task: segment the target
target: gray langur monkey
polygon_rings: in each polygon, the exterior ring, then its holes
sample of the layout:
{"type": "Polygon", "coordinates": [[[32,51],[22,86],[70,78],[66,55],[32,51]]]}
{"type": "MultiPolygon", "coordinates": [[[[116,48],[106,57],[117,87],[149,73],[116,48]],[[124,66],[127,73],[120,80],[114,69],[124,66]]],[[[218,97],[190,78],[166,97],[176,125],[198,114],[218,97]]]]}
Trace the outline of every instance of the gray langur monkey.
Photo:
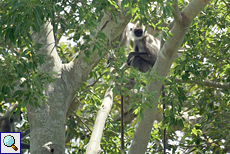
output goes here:
{"type": "Polygon", "coordinates": [[[157,58],[158,54],[160,50],[160,41],[152,36],[153,35],[148,34],[146,30],[145,29],[144,25],[140,25],[139,22],[137,22],[132,29],[132,35],[134,42],[133,48],[133,52],[129,53],[127,63],[130,67],[130,65],[142,72],[144,73],[150,70],[153,66],[154,65],[157,58]]]}
{"type": "MultiPolygon", "coordinates": [[[[130,45],[133,47],[133,52],[129,53],[127,62],[128,66],[132,66],[140,71],[144,73],[150,70],[153,66],[157,58],[158,53],[160,50],[160,41],[149,34],[145,31],[145,27],[140,25],[138,21],[136,24],[130,23],[127,25],[123,32],[120,41],[121,39],[121,46],[125,46],[127,51],[129,51],[130,45]]],[[[123,108],[124,110],[124,98],[122,94],[121,95],[121,153],[124,153],[124,116],[125,114],[123,108]]],[[[133,81],[131,78],[130,82],[132,85],[133,81]]],[[[131,111],[130,109],[127,113],[131,111]]]]}
{"type": "MultiPolygon", "coordinates": [[[[159,38],[154,38],[152,35],[148,34],[144,26],[145,25],[140,25],[140,23],[138,22],[133,26],[131,35],[133,38],[134,43],[133,46],[133,52],[129,53],[127,63],[129,67],[130,65],[137,69],[141,72],[145,73],[150,70],[154,65],[157,59],[160,49],[161,42],[159,38]]],[[[166,152],[166,127],[163,132],[164,132],[163,136],[163,153],[165,154],[166,152]]],[[[162,91],[162,97],[165,98],[165,94],[162,90],[165,88],[164,87],[163,85],[161,91],[162,91]]],[[[165,103],[163,103],[163,109],[164,111],[166,107],[165,103]]],[[[165,117],[164,112],[163,113],[163,117],[165,117]]],[[[164,102],[164,98],[163,101],[164,102]]]]}
{"type": "MultiPolygon", "coordinates": [[[[17,108],[17,104],[14,104],[10,106],[5,113],[5,114],[0,113],[0,132],[13,132],[17,131],[15,129],[15,122],[20,122],[22,121],[21,112],[20,113],[20,114],[15,113],[17,112],[13,112],[16,108],[17,108]],[[10,113],[12,112],[14,113],[11,115],[10,113]]],[[[21,143],[21,149],[29,149],[30,147],[31,146],[25,143],[21,143]]],[[[21,138],[25,137],[27,135],[30,133],[29,129],[27,130],[26,131],[21,133],[21,138]]]]}

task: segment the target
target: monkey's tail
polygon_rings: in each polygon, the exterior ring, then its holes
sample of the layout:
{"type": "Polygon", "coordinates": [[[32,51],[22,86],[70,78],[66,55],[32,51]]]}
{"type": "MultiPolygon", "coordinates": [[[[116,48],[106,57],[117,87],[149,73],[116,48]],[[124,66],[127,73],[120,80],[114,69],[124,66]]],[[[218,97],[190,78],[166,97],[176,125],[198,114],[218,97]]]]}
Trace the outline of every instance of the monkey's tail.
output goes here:
{"type": "MultiPolygon", "coordinates": [[[[165,98],[164,85],[162,87],[162,94],[163,108],[163,119],[165,119],[165,113],[166,105],[165,98]]],[[[163,133],[163,154],[166,154],[166,142],[167,144],[166,137],[166,128],[164,128],[163,133]]]]}

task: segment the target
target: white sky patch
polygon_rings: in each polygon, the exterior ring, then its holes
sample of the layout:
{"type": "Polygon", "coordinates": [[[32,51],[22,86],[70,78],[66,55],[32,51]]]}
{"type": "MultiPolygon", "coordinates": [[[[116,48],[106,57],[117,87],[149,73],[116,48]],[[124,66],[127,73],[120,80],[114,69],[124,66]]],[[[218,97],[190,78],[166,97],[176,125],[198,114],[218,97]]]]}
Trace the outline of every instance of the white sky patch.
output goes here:
{"type": "MultiPolygon", "coordinates": [[[[183,136],[185,134],[183,132],[179,131],[175,131],[176,135],[177,135],[178,139],[177,141],[168,140],[169,145],[170,144],[179,146],[179,142],[183,136]]],[[[184,153],[180,147],[178,147],[176,151],[177,154],[183,154],[184,153]]],[[[171,151],[166,150],[167,153],[173,154],[173,153],[172,149],[171,151]]]]}
{"type": "Polygon", "coordinates": [[[63,36],[62,36],[60,40],[60,43],[63,43],[71,46],[72,47],[76,45],[78,44],[71,39],[72,40],[68,40],[69,37],[63,36]]]}

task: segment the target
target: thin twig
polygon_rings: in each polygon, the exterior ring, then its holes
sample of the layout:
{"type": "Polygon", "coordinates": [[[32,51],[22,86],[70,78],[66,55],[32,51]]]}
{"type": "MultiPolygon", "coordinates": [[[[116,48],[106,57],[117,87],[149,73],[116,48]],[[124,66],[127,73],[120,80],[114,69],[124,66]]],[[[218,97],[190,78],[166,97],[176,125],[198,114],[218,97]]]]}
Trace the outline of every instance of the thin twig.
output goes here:
{"type": "Polygon", "coordinates": [[[222,0],[229,9],[230,7],[230,5],[224,0],[222,0]]]}
{"type": "Polygon", "coordinates": [[[178,79],[178,78],[174,80],[178,83],[191,83],[205,86],[210,87],[220,88],[225,89],[230,89],[230,84],[229,82],[225,83],[212,81],[206,81],[208,80],[204,81],[198,81],[188,80],[184,81],[180,79],[178,79]]]}

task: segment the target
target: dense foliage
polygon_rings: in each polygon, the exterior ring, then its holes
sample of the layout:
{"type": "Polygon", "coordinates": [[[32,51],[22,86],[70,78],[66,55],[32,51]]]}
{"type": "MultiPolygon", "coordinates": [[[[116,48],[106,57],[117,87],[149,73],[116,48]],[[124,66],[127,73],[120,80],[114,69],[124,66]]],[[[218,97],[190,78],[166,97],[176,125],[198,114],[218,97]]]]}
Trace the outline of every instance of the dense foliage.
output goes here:
{"type": "MultiPolygon", "coordinates": [[[[188,31],[182,47],[183,51],[182,56],[176,58],[165,82],[165,90],[166,96],[164,100],[166,104],[165,119],[161,122],[155,122],[148,147],[148,153],[161,153],[163,148],[162,142],[163,136],[163,128],[167,128],[167,137],[168,141],[167,150],[173,152],[180,151],[180,153],[225,153],[230,151],[230,86],[221,87],[216,84],[230,85],[230,3],[224,0],[215,0],[206,7],[194,20],[188,31]],[[180,133],[175,133],[177,129],[180,133]]],[[[66,63],[72,60],[76,53],[91,55],[91,51],[88,42],[93,40],[90,35],[95,37],[93,49],[97,49],[99,56],[102,50],[108,50],[104,33],[94,33],[95,28],[105,12],[118,8],[115,2],[111,0],[95,1],[74,1],[68,0],[64,1],[52,0],[24,0],[20,1],[10,0],[3,0],[0,4],[0,86],[1,93],[0,98],[1,105],[0,110],[4,112],[7,105],[13,102],[18,102],[21,107],[25,107],[26,103],[34,103],[38,105],[44,102],[46,98],[43,93],[44,85],[53,81],[51,75],[56,72],[41,72],[37,69],[44,61],[43,56],[38,54],[39,44],[33,44],[31,34],[40,31],[42,25],[47,19],[51,19],[55,36],[57,49],[62,61],[66,63]],[[63,36],[68,41],[62,42],[63,36]]],[[[120,68],[126,61],[127,51],[117,46],[119,42],[109,42],[116,46],[112,50],[117,51],[110,62],[110,66],[114,66],[115,70],[111,77],[107,63],[107,59],[103,59],[93,70],[86,81],[76,93],[75,102],[77,108],[68,115],[66,124],[67,128],[66,135],[66,153],[84,153],[88,142],[98,109],[111,80],[115,81],[114,90],[114,105],[105,127],[101,147],[104,153],[119,153],[120,147],[120,123],[119,119],[120,107],[120,94],[131,98],[131,106],[138,117],[125,126],[125,145],[128,150],[132,140],[136,122],[141,119],[143,110],[147,107],[140,103],[144,97],[150,104],[152,100],[152,94],[145,94],[145,85],[149,80],[148,73],[144,74],[134,69],[120,68]],[[138,89],[138,93],[134,95],[130,94],[130,89],[124,87],[131,79],[135,79],[135,89],[138,89]]],[[[139,19],[144,23],[170,34],[163,23],[168,24],[172,18],[172,1],[156,1],[144,0],[132,1],[124,0],[121,7],[128,8],[127,14],[133,15],[132,20],[139,19]]],[[[182,10],[187,3],[179,0],[179,6],[182,10]]],[[[162,115],[162,100],[158,110],[162,115]]],[[[116,21],[116,14],[112,11],[116,21]]]]}

